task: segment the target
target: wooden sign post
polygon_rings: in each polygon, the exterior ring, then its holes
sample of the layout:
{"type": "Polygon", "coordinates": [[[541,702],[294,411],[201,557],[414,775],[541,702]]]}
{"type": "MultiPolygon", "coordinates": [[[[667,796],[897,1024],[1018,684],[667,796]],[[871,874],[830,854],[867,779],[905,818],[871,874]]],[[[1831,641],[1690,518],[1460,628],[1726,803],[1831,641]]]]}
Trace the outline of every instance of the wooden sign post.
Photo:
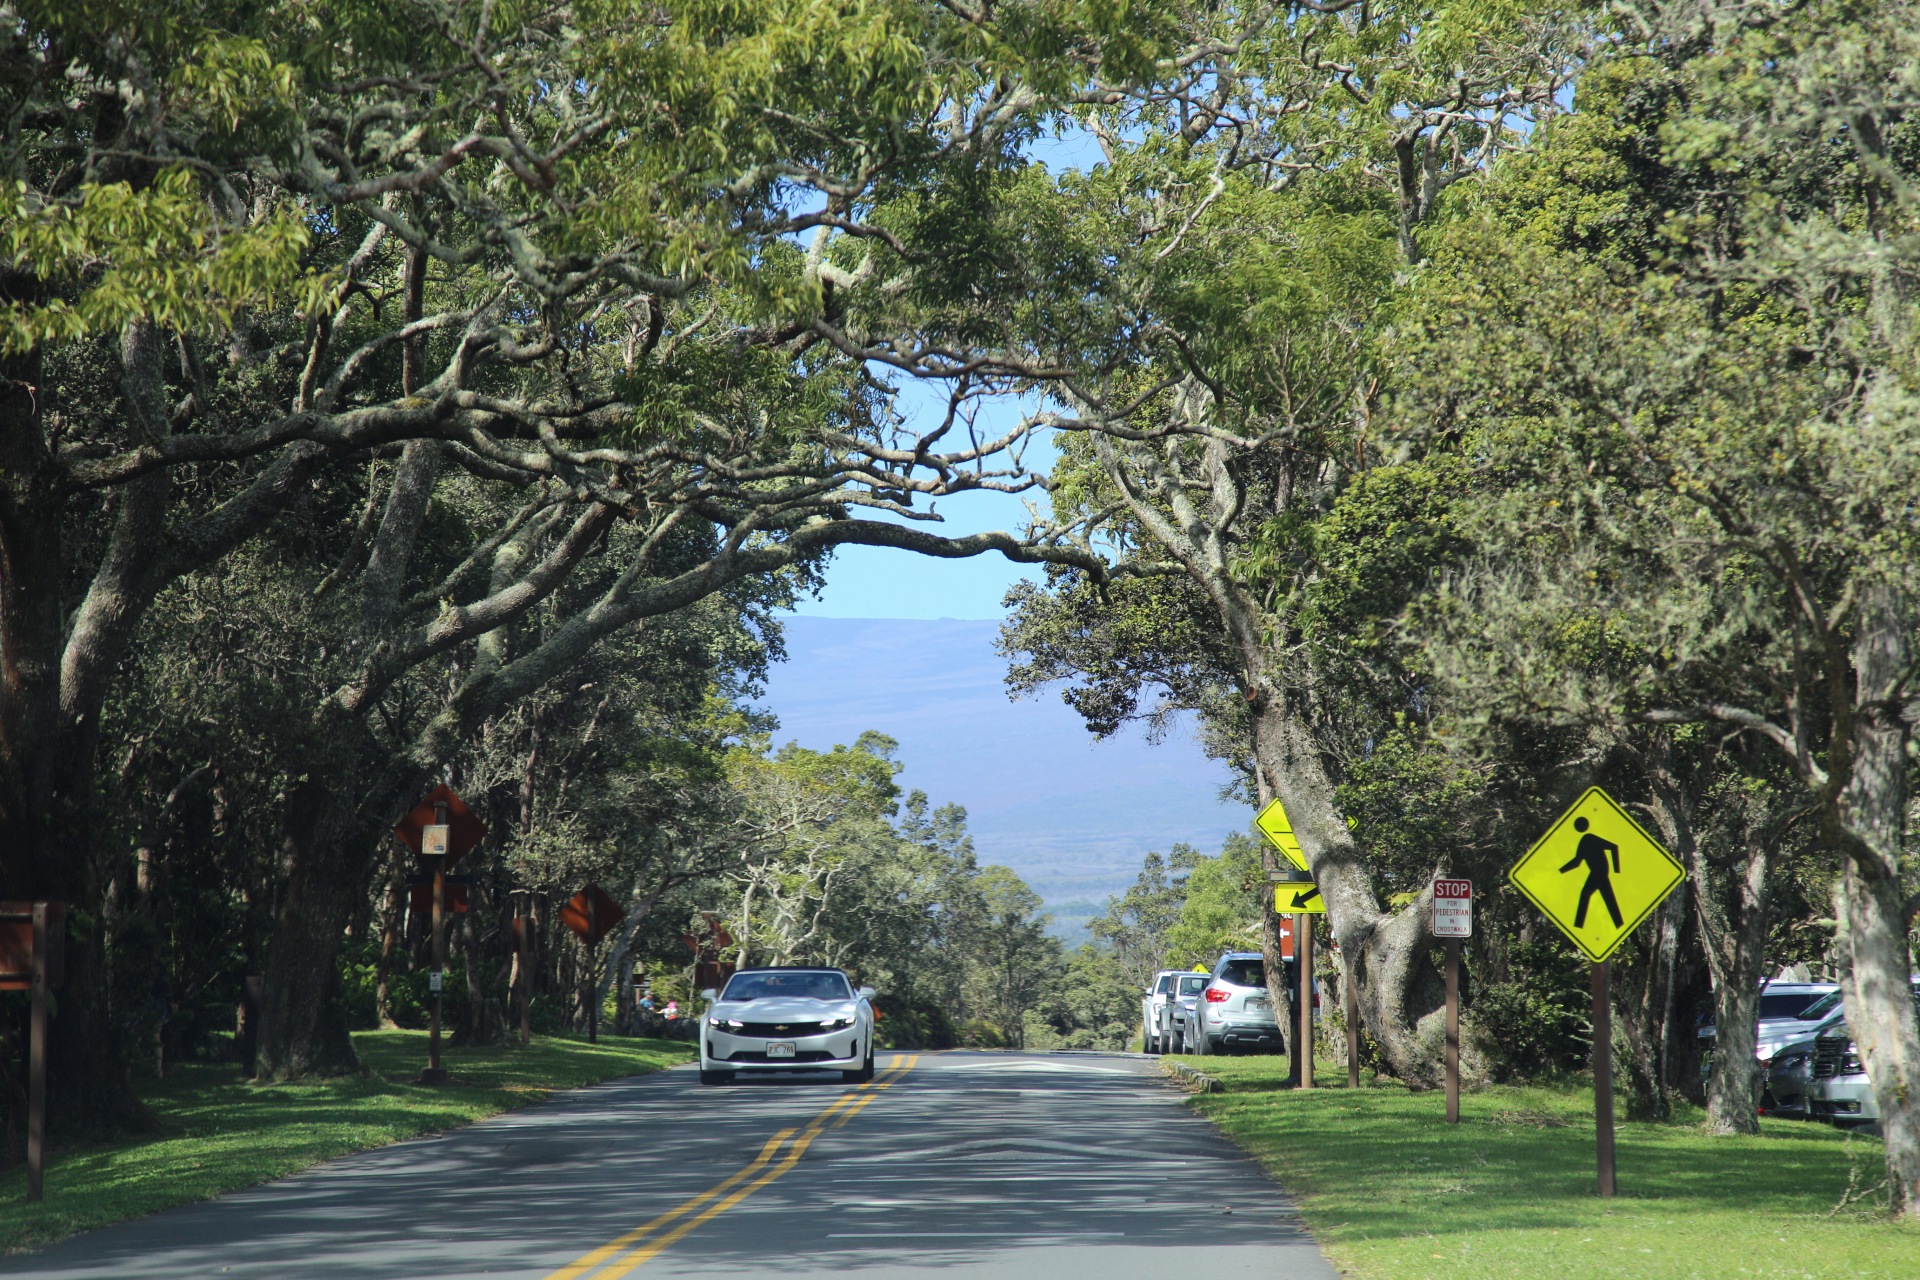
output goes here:
{"type": "Polygon", "coordinates": [[[487,829],[452,790],[442,783],[394,827],[395,835],[418,856],[431,882],[432,971],[430,977],[431,1006],[430,1021],[429,1062],[419,1078],[421,1083],[440,1084],[449,1080],[441,1055],[444,973],[446,961],[447,871],[483,840],[487,829]]]}
{"type": "Polygon", "coordinates": [[[624,919],[625,911],[595,883],[589,883],[562,907],[561,921],[582,940],[587,954],[585,989],[590,1043],[597,1043],[598,996],[595,984],[597,944],[624,919]]]}
{"type": "Polygon", "coordinates": [[[1448,1123],[1459,1123],[1460,1081],[1459,1076],[1460,942],[1472,933],[1472,883],[1466,879],[1436,878],[1431,887],[1431,927],[1434,935],[1444,940],[1445,950],[1446,1029],[1445,1036],[1446,1076],[1446,1118],[1448,1123]]]}
{"type": "Polygon", "coordinates": [[[60,985],[64,976],[64,902],[45,901],[0,903],[0,990],[27,990],[30,994],[29,1069],[27,1155],[27,1200],[37,1202],[43,1198],[46,1143],[46,1065],[50,990],[60,985]]]}
{"type": "Polygon", "coordinates": [[[1614,1112],[1611,1079],[1612,1042],[1608,962],[1612,954],[1684,879],[1685,869],[1604,790],[1593,786],[1571,805],[1509,872],[1509,880],[1565,934],[1593,964],[1591,979],[1598,1195],[1608,1199],[1615,1194],[1614,1112]]]}

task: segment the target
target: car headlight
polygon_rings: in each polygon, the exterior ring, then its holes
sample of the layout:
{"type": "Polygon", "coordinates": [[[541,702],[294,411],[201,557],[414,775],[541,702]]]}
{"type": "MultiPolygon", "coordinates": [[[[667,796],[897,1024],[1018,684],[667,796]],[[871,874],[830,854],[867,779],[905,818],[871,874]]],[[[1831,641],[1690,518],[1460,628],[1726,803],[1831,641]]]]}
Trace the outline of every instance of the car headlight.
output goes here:
{"type": "Polygon", "coordinates": [[[734,1019],[722,1019],[718,1017],[711,1016],[707,1019],[709,1028],[720,1029],[737,1029],[743,1027],[744,1023],[740,1020],[734,1019]]]}
{"type": "Polygon", "coordinates": [[[856,1020],[854,1016],[842,1016],[824,1020],[821,1025],[824,1031],[833,1031],[852,1026],[856,1020]]]}
{"type": "Polygon", "coordinates": [[[1777,1071],[1795,1070],[1804,1066],[1808,1060],[1808,1055],[1802,1054],[1790,1054],[1774,1059],[1772,1063],[1772,1070],[1777,1071]]]}

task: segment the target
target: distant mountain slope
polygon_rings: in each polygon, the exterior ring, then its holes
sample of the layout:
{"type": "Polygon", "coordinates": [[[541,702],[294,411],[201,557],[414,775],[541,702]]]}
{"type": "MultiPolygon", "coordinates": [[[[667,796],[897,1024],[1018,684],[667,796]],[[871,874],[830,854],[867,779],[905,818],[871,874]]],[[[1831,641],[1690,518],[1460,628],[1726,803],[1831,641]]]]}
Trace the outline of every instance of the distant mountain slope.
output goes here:
{"type": "Polygon", "coordinates": [[[1095,744],[1077,715],[1050,690],[1033,699],[1010,702],[1004,688],[1004,662],[992,650],[998,624],[992,621],[917,621],[794,617],[786,620],[790,660],[774,669],[763,705],[781,718],[777,742],[796,740],[813,750],[853,741],[862,730],[875,729],[899,740],[903,789],[921,788],[937,803],[959,803],[966,808],[980,859],[1013,867],[1052,905],[1095,903],[1130,884],[1144,854],[1182,840],[1209,852],[1252,815],[1217,798],[1227,770],[1204,757],[1192,737],[1178,733],[1152,747],[1137,733],[1095,744]]]}

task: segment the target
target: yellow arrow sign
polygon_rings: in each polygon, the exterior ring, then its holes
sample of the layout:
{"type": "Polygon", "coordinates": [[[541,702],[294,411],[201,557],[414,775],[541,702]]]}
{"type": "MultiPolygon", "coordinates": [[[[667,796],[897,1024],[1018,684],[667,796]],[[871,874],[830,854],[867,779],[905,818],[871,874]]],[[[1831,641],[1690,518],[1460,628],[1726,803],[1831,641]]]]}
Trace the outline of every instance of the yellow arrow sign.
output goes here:
{"type": "Polygon", "coordinates": [[[1295,881],[1275,884],[1275,912],[1281,914],[1299,913],[1314,914],[1326,914],[1326,904],[1316,883],[1295,881]]]}
{"type": "Polygon", "coordinates": [[[1294,834],[1281,801],[1277,797],[1262,808],[1256,817],[1255,825],[1265,839],[1297,868],[1304,871],[1310,869],[1306,856],[1294,834]]]}
{"type": "Polygon", "coordinates": [[[1684,868],[1601,788],[1587,790],[1509,871],[1509,880],[1595,963],[1604,962],[1685,877],[1684,868]]]}

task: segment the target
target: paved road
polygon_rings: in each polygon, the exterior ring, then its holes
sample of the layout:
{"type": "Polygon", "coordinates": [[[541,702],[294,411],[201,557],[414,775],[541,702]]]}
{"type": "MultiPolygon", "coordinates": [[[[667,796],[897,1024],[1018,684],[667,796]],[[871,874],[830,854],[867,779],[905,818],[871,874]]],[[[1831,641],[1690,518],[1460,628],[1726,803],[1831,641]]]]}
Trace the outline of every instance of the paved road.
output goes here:
{"type": "Polygon", "coordinates": [[[883,1057],[878,1080],[849,1087],[833,1076],[787,1077],[704,1090],[686,1067],[568,1093],[548,1103],[435,1138],[407,1142],[342,1160],[268,1186],[81,1236],[38,1253],[0,1260],[0,1274],[98,1280],[473,1277],[574,1280],[856,1275],[873,1280],[924,1273],[1065,1280],[1164,1280],[1168,1276],[1332,1280],[1335,1275],[1274,1184],[1152,1075],[1151,1063],[1122,1056],[950,1053],[883,1057]]]}

